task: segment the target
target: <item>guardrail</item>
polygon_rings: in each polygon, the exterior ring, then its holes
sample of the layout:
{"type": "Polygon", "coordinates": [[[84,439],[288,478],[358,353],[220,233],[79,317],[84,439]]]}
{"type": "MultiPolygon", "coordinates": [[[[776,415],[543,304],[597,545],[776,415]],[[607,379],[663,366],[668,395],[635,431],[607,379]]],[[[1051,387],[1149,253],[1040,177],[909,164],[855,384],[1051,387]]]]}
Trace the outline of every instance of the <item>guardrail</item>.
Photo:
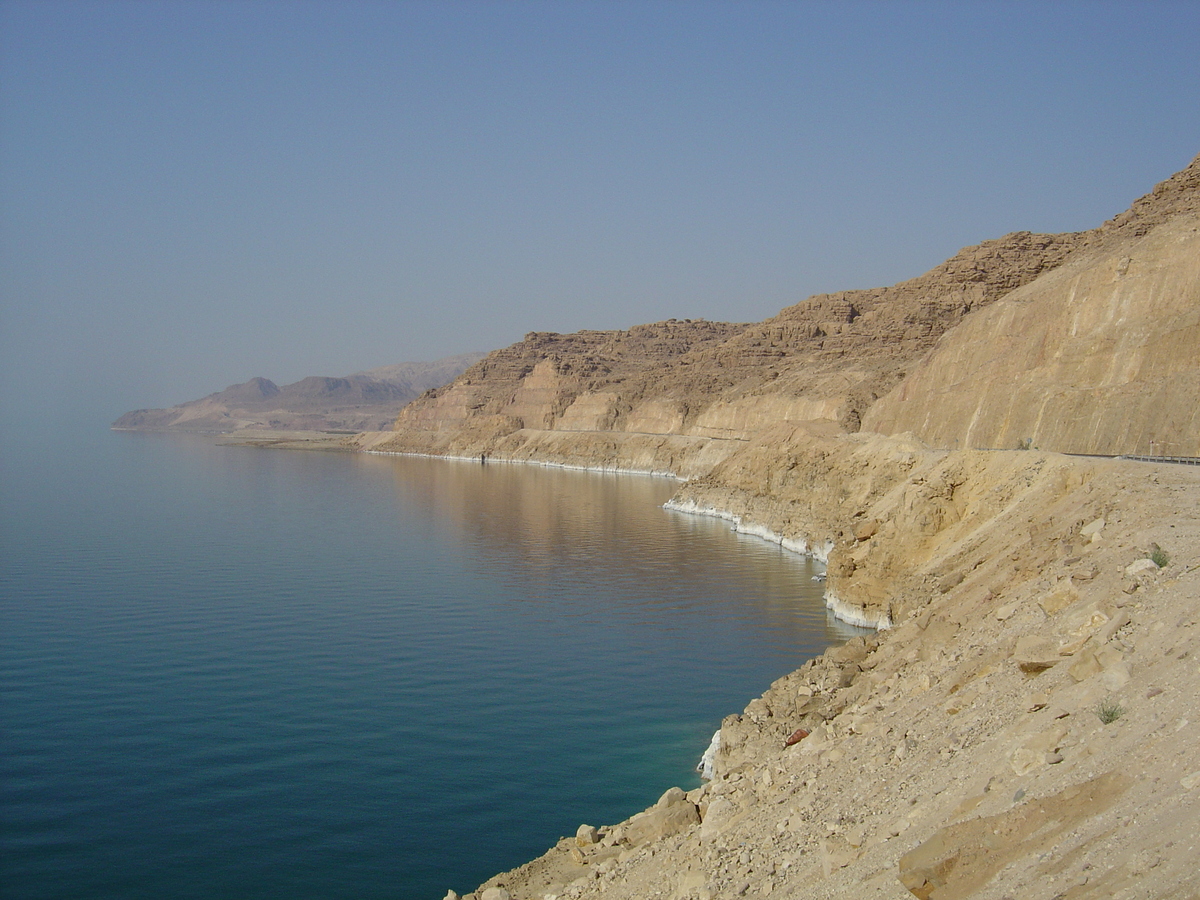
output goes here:
{"type": "MultiPolygon", "coordinates": [[[[1200,457],[1182,456],[1169,456],[1126,454],[1067,453],[1062,453],[1067,456],[1086,458],[1112,459],[1200,466],[1200,457]]],[[[1019,448],[996,448],[975,447],[967,449],[991,452],[1006,452],[1013,451],[1019,448]]]]}
{"type": "Polygon", "coordinates": [[[1151,462],[1161,462],[1188,465],[1200,465],[1200,457],[1164,456],[1134,455],[1121,455],[1113,458],[1151,462]]]}

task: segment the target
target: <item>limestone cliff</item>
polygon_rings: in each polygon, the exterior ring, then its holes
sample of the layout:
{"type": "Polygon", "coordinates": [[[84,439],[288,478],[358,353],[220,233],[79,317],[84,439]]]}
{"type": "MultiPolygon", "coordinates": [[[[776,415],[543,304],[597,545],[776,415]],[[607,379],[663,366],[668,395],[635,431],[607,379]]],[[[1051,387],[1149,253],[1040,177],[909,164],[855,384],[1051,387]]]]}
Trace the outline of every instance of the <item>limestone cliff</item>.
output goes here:
{"type": "Polygon", "coordinates": [[[884,432],[911,431],[938,447],[1010,447],[1026,444],[1071,453],[1200,456],[1200,258],[1200,213],[1177,217],[1141,236],[1113,243],[1103,250],[1084,253],[963,322],[898,386],[868,412],[863,423],[866,429],[884,432]]]}
{"type": "MultiPolygon", "coordinates": [[[[944,447],[1011,447],[1022,441],[1069,452],[1195,455],[1198,415],[1188,399],[1196,394],[1198,372],[1200,158],[1113,219],[1092,231],[1057,235],[1013,234],[964,249],[938,268],[896,286],[814,296],[759,324],[737,325],[699,321],[669,321],[618,332],[533,333],[517,344],[491,354],[447,387],[428,393],[404,409],[391,436],[373,439],[372,447],[402,452],[536,454],[547,432],[606,433],[622,444],[630,434],[745,441],[778,426],[820,420],[836,422],[843,431],[913,432],[926,441],[944,447]]],[[[557,441],[557,453],[565,453],[572,442],[557,441]]]]}
{"type": "Polygon", "coordinates": [[[375,444],[377,449],[474,455],[499,452],[506,438],[518,432],[556,431],[672,435],[740,441],[781,422],[832,421],[853,432],[869,404],[894,385],[938,337],[968,314],[1061,263],[1080,240],[1078,235],[1034,235],[1022,232],[966,249],[927,274],[892,287],[815,296],[761,323],[748,326],[698,321],[669,321],[618,332],[582,332],[571,335],[533,333],[520,343],[490,355],[447,387],[430,393],[408,406],[394,424],[395,435],[375,444]]]}
{"type": "Polygon", "coordinates": [[[564,839],[539,859],[492,879],[474,895],[481,900],[564,898],[995,898],[1195,897],[1200,891],[1193,850],[1200,825],[1200,751],[1189,737],[1200,681],[1194,655],[1200,604],[1200,467],[1076,458],[1050,451],[1199,455],[1200,158],[1121,214],[1093,231],[1064,235],[1018,233],[965,250],[925,275],[890,288],[816,296],[758,325],[672,322],[617,332],[529,336],[406,408],[392,433],[357,436],[359,449],[469,454],[554,463],[668,471],[688,479],[672,502],[680,508],[719,513],[827,560],[827,598],[840,615],[884,629],[812,660],[721,723],[710,782],[691,793],[673,789],[638,817],[564,839]]]}

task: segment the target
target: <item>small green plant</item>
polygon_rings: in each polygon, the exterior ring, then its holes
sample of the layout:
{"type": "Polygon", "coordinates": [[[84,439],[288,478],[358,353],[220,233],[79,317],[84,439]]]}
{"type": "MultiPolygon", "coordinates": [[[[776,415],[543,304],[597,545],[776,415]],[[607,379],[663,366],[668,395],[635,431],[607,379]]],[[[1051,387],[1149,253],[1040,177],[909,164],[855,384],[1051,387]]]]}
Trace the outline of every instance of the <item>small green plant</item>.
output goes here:
{"type": "Polygon", "coordinates": [[[1095,712],[1102,723],[1106,725],[1116,721],[1126,712],[1125,708],[1112,698],[1106,698],[1097,705],[1095,712]]]}
{"type": "Polygon", "coordinates": [[[1158,568],[1163,569],[1169,564],[1170,556],[1156,544],[1148,555],[1148,557],[1158,568]]]}

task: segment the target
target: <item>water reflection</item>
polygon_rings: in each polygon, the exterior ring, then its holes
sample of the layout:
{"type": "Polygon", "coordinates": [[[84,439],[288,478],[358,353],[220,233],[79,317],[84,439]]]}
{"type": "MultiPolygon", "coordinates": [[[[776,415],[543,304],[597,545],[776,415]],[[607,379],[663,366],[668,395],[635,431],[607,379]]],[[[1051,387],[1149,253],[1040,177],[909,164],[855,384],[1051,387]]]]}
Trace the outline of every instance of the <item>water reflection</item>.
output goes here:
{"type": "Polygon", "coordinates": [[[833,619],[823,605],[823,585],[811,578],[819,570],[813,562],[762,540],[733,532],[725,521],[666,511],[661,506],[679,487],[673,479],[583,472],[534,466],[401,457],[373,460],[390,468],[395,496],[406,512],[444,528],[455,539],[466,542],[480,573],[510,586],[513,601],[550,606],[557,615],[601,615],[660,628],[692,628],[704,632],[732,619],[767,633],[769,640],[794,654],[797,663],[860,631],[833,619]],[[662,618],[667,609],[679,611],[679,621],[662,618]]]}

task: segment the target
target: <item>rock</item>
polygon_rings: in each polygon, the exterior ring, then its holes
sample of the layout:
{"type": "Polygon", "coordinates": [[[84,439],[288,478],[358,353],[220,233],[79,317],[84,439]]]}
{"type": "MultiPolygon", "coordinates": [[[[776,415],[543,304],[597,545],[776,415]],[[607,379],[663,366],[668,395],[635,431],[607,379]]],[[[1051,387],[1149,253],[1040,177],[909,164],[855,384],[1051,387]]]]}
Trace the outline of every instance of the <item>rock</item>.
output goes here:
{"type": "Polygon", "coordinates": [[[453,890],[448,890],[443,900],[460,900],[460,895],[453,890]]]}
{"type": "Polygon", "coordinates": [[[1076,682],[1080,682],[1101,672],[1103,667],[1092,651],[1088,650],[1079,654],[1078,658],[1074,661],[1067,671],[1076,682]]]}
{"type": "MultiPolygon", "coordinates": [[[[633,845],[655,842],[685,830],[693,825],[699,824],[701,820],[698,807],[690,801],[682,790],[676,787],[665,792],[655,806],[631,818],[626,826],[625,833],[626,839],[633,845]]],[[[719,798],[708,805],[710,818],[713,808],[724,798],[719,798]]]]}
{"type": "Polygon", "coordinates": [[[1046,764],[1046,755],[1045,751],[1039,751],[1026,748],[1019,748],[1013,753],[1010,763],[1011,770],[1018,776],[1023,776],[1036,769],[1046,764]]]}
{"type": "Polygon", "coordinates": [[[575,837],[576,845],[581,848],[585,848],[597,843],[599,839],[597,828],[586,824],[581,824],[577,830],[575,837]]]}
{"type": "Polygon", "coordinates": [[[1114,692],[1118,691],[1126,685],[1129,681],[1131,676],[1127,666],[1123,663],[1117,663],[1103,670],[1100,681],[1108,691],[1114,692]]]}
{"type": "Polygon", "coordinates": [[[1037,674],[1055,665],[1061,660],[1057,645],[1049,639],[1036,635],[1025,635],[1018,639],[1011,657],[1021,670],[1027,674],[1037,674]]]}
{"type": "Polygon", "coordinates": [[[810,733],[808,730],[801,728],[792,733],[785,741],[785,746],[790,746],[795,744],[808,737],[810,733]]]}
{"type": "Polygon", "coordinates": [[[656,808],[663,809],[687,801],[687,794],[680,788],[676,786],[668,789],[659,799],[655,804],[656,808]]]}
{"type": "Polygon", "coordinates": [[[1038,601],[1047,616],[1051,616],[1073,604],[1080,599],[1079,593],[1070,579],[1066,579],[1062,582],[1052,591],[1038,601]]]}
{"type": "Polygon", "coordinates": [[[484,890],[480,896],[480,900],[511,900],[511,894],[505,888],[499,887],[491,887],[484,890]]]}
{"type": "Polygon", "coordinates": [[[994,614],[996,619],[1000,621],[1005,621],[1011,617],[1019,607],[1021,603],[1015,602],[1011,602],[1001,606],[996,609],[994,614]]]}
{"type": "Polygon", "coordinates": [[[824,653],[824,658],[836,665],[841,666],[861,663],[867,656],[869,652],[864,639],[860,636],[851,639],[842,645],[830,648],[824,653]]]}
{"type": "Polygon", "coordinates": [[[1099,575],[1099,570],[1094,566],[1089,566],[1073,571],[1071,577],[1072,581],[1079,582],[1089,582],[1095,579],[1099,575]]]}
{"type": "Polygon", "coordinates": [[[856,678],[860,675],[862,670],[858,665],[852,664],[843,667],[839,670],[837,684],[838,688],[846,688],[853,684],[856,678]]]}
{"type": "Polygon", "coordinates": [[[1048,696],[1044,693],[1035,693],[1028,696],[1024,705],[1028,711],[1036,711],[1044,708],[1049,702],[1048,696]]]}
{"type": "Polygon", "coordinates": [[[962,572],[956,572],[945,577],[939,582],[938,589],[940,593],[947,593],[955,587],[956,587],[964,581],[965,577],[962,572]]]}
{"type": "Polygon", "coordinates": [[[866,541],[878,532],[879,522],[874,519],[869,519],[858,524],[854,530],[854,536],[856,541],[866,541]]]}
{"type": "Polygon", "coordinates": [[[1106,522],[1104,518],[1098,518],[1087,524],[1082,527],[1079,532],[1081,536],[1089,537],[1101,531],[1105,528],[1106,522]]]}
{"type": "Polygon", "coordinates": [[[1159,567],[1150,559],[1144,558],[1136,561],[1125,567],[1124,573],[1128,576],[1133,577],[1145,573],[1159,571],[1159,567]]]}
{"type": "Polygon", "coordinates": [[[737,817],[739,812],[738,807],[726,797],[717,797],[709,803],[701,828],[700,836],[703,841],[710,841],[719,835],[727,825],[737,817]]]}

